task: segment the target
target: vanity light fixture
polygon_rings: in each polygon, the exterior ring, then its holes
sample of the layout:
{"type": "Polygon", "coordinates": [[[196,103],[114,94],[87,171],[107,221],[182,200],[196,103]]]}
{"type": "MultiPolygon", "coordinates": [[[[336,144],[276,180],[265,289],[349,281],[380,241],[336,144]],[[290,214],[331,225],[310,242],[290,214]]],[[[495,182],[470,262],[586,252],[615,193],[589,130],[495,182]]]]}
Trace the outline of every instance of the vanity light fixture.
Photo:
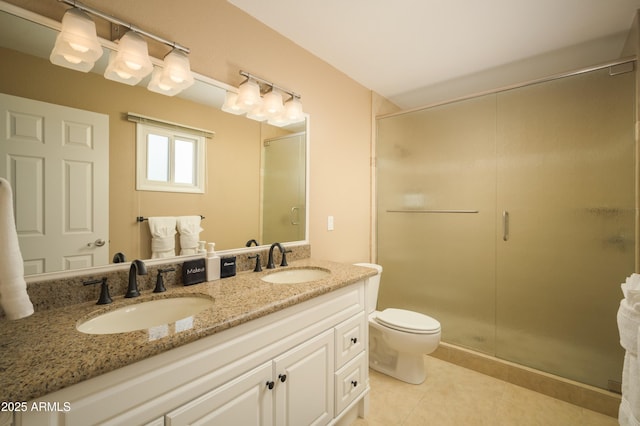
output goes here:
{"type": "Polygon", "coordinates": [[[261,95],[261,90],[257,82],[248,77],[247,80],[240,85],[238,91],[238,95],[236,100],[236,104],[238,107],[246,112],[251,110],[257,106],[262,102],[261,95]]]}
{"type": "Polygon", "coordinates": [[[269,123],[280,127],[286,125],[299,122],[305,119],[299,94],[275,85],[268,81],[240,70],[240,74],[247,79],[239,86],[238,93],[227,91],[224,104],[221,110],[237,115],[245,113],[247,117],[258,121],[268,120],[269,123]],[[283,105],[283,94],[291,96],[283,105]]]}
{"type": "Polygon", "coordinates": [[[53,64],[80,71],[87,72],[92,69],[95,63],[100,57],[103,51],[97,37],[95,24],[91,18],[81,10],[74,8],[67,11],[63,16],[61,32],[57,36],[55,44],[50,56],[50,60],[53,64]]]}
{"type": "Polygon", "coordinates": [[[304,113],[302,108],[302,104],[300,98],[292,95],[292,96],[289,100],[285,102],[284,107],[284,115],[286,120],[290,122],[296,122],[300,121],[304,119],[304,113]]]}
{"type": "Polygon", "coordinates": [[[130,85],[136,85],[153,70],[153,65],[149,57],[147,43],[141,36],[133,31],[129,31],[118,41],[118,50],[110,52],[109,63],[104,74],[105,78],[115,81],[130,85]]]}
{"type": "Polygon", "coordinates": [[[223,105],[221,109],[226,112],[236,115],[244,114],[245,112],[237,103],[238,94],[235,92],[227,91],[225,95],[225,100],[223,105]]]}
{"type": "Polygon", "coordinates": [[[264,106],[264,110],[266,114],[269,119],[273,119],[281,115],[284,109],[282,94],[280,93],[272,87],[272,89],[264,95],[264,101],[263,99],[264,106]]]}
{"type": "Polygon", "coordinates": [[[62,28],[50,57],[51,63],[86,72],[90,70],[103,53],[102,47],[97,37],[94,23],[87,14],[93,14],[110,22],[129,29],[119,41],[117,50],[110,53],[109,64],[105,72],[105,78],[134,86],[153,71],[153,75],[148,86],[150,90],[167,95],[172,96],[192,85],[194,81],[188,58],[189,49],[174,42],[141,29],[112,16],[74,0],[57,0],[74,7],[66,12],[62,21],[62,28]],[[147,43],[142,35],[172,47],[171,51],[165,56],[162,67],[154,67],[148,54],[147,43]]]}
{"type": "Polygon", "coordinates": [[[172,96],[187,88],[193,84],[194,80],[190,70],[189,60],[186,54],[182,50],[174,49],[165,56],[163,68],[156,67],[151,80],[148,86],[149,90],[170,96],[172,96]]]}

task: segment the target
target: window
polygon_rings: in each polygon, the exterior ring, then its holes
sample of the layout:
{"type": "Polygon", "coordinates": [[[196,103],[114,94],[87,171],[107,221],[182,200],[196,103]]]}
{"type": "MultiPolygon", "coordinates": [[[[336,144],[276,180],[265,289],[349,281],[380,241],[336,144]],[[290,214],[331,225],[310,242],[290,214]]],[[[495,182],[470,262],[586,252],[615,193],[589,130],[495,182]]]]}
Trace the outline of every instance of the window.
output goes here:
{"type": "Polygon", "coordinates": [[[184,130],[137,122],[137,171],[136,190],[204,193],[205,169],[205,136],[191,133],[184,130]]]}

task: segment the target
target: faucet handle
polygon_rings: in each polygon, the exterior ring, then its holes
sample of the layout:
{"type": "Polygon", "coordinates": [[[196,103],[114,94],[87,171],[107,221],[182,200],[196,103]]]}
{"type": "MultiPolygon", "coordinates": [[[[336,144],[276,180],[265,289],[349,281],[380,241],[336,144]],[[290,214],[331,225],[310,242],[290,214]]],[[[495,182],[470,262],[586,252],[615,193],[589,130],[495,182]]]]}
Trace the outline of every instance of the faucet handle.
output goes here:
{"type": "Polygon", "coordinates": [[[109,288],[107,282],[107,277],[103,277],[105,278],[88,281],[83,283],[84,286],[90,285],[94,285],[100,283],[101,285],[101,290],[99,298],[96,304],[99,305],[108,304],[113,303],[109,293],[109,288]]]}
{"type": "Polygon", "coordinates": [[[287,261],[286,256],[287,253],[291,253],[293,251],[290,249],[288,250],[283,250],[282,253],[282,258],[280,266],[283,267],[288,265],[287,261]]]}
{"type": "Polygon", "coordinates": [[[261,272],[262,270],[262,268],[260,258],[260,254],[257,254],[253,256],[249,256],[248,259],[251,259],[256,258],[256,264],[254,270],[254,272],[261,272]]]}
{"type": "Polygon", "coordinates": [[[163,273],[168,272],[175,271],[175,268],[168,268],[166,269],[158,269],[157,279],[156,281],[156,285],[153,291],[153,293],[158,293],[167,291],[164,285],[164,278],[163,273]]]}

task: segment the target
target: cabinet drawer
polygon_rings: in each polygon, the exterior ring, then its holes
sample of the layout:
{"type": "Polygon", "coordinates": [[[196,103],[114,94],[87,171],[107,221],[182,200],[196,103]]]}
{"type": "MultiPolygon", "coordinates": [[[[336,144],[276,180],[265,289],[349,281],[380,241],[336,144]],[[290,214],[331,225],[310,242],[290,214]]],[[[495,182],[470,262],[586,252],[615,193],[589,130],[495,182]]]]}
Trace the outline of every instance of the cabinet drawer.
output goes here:
{"type": "Polygon", "coordinates": [[[365,352],[362,352],[341,369],[335,373],[336,416],[361,394],[367,386],[368,368],[368,359],[365,352]]]}
{"type": "Polygon", "coordinates": [[[358,354],[365,349],[367,326],[368,326],[364,312],[362,312],[341,323],[335,327],[335,335],[336,341],[335,345],[336,353],[336,368],[340,368],[358,354]]]}

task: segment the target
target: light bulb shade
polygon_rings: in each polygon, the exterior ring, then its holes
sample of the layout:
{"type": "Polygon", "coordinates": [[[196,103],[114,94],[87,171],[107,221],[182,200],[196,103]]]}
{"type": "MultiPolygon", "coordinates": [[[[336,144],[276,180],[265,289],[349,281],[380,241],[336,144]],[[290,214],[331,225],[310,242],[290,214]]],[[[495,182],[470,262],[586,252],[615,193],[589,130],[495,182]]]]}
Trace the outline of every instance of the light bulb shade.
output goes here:
{"type": "Polygon", "coordinates": [[[272,90],[264,95],[263,103],[264,103],[263,107],[265,112],[270,119],[272,119],[280,115],[284,110],[283,102],[281,93],[274,90],[272,90]]]}
{"type": "Polygon", "coordinates": [[[171,82],[164,74],[164,69],[158,67],[154,67],[151,80],[147,86],[148,90],[168,96],[173,96],[180,92],[182,89],[171,83],[171,82]]]}
{"type": "Polygon", "coordinates": [[[127,31],[118,43],[118,48],[117,52],[111,52],[108,65],[104,75],[108,79],[131,85],[137,84],[153,70],[153,66],[149,57],[147,43],[140,35],[132,31],[127,31]]]}
{"type": "Polygon", "coordinates": [[[237,115],[243,114],[245,111],[237,105],[237,93],[229,91],[227,91],[225,97],[225,101],[221,109],[226,112],[237,115]]]}
{"type": "Polygon", "coordinates": [[[53,64],[80,71],[87,72],[92,69],[95,63],[101,56],[103,51],[96,34],[95,24],[87,14],[78,9],[74,8],[68,10],[63,17],[61,31],[58,35],[53,49],[50,55],[50,60],[53,64]]]}
{"type": "Polygon", "coordinates": [[[249,118],[258,121],[264,121],[268,119],[268,117],[265,111],[264,110],[264,103],[253,108],[251,111],[247,112],[247,118],[249,118]]]}
{"type": "Polygon", "coordinates": [[[174,49],[166,55],[164,59],[164,71],[166,78],[168,78],[178,87],[183,90],[192,85],[194,81],[194,79],[190,69],[190,63],[187,55],[182,50],[174,49]]]}
{"type": "Polygon", "coordinates": [[[287,101],[284,106],[284,115],[285,119],[292,123],[298,122],[304,120],[304,114],[301,102],[299,98],[293,97],[287,101]]]}
{"type": "Polygon", "coordinates": [[[240,85],[239,88],[237,101],[237,105],[246,112],[252,109],[257,106],[261,103],[260,90],[259,85],[253,80],[249,79],[240,85]]]}
{"type": "Polygon", "coordinates": [[[268,119],[268,124],[278,127],[282,127],[287,125],[290,124],[290,121],[286,119],[285,115],[282,113],[268,119]]]}
{"type": "Polygon", "coordinates": [[[149,90],[169,96],[172,96],[191,86],[195,82],[191,73],[188,56],[179,50],[175,49],[165,56],[164,61],[163,68],[155,68],[150,82],[148,86],[149,90]]]}

